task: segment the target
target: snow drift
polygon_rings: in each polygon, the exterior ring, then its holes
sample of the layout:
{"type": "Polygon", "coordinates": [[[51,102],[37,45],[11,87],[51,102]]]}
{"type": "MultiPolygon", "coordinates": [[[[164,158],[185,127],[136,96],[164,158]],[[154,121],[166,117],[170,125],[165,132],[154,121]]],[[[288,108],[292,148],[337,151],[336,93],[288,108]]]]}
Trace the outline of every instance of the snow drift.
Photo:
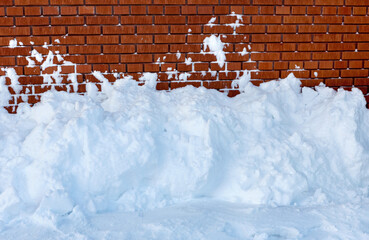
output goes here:
{"type": "Polygon", "coordinates": [[[100,93],[90,84],[87,96],[53,91],[45,93],[41,102],[32,108],[21,104],[18,115],[8,115],[4,109],[0,114],[0,232],[22,219],[31,218],[54,227],[67,216],[79,213],[81,222],[85,221],[83,216],[121,212],[136,212],[172,206],[198,200],[211,200],[250,205],[279,206],[313,206],[321,204],[359,203],[368,198],[369,174],[369,137],[366,132],[369,127],[369,117],[362,94],[357,88],[350,92],[342,90],[337,91],[321,86],[314,89],[300,87],[300,81],[291,75],[287,79],[265,83],[258,88],[241,78],[242,94],[230,99],[218,91],[189,87],[166,92],[154,90],[151,83],[140,88],[133,80],[122,79],[111,85],[106,81],[100,93]]]}

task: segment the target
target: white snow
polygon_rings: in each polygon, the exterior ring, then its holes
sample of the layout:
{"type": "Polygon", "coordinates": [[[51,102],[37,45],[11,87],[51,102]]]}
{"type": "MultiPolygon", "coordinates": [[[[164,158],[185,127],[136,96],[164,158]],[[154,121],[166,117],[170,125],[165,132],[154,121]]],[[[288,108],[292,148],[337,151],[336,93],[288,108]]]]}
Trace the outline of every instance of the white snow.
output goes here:
{"type": "Polygon", "coordinates": [[[225,45],[222,41],[221,42],[220,36],[211,35],[210,37],[206,37],[203,42],[204,46],[204,51],[206,51],[208,47],[209,49],[209,51],[216,56],[218,65],[221,67],[223,67],[225,63],[226,57],[224,52],[223,49],[225,45]]]}
{"type": "MultiPolygon", "coordinates": [[[[94,72],[95,77],[107,84],[100,93],[89,83],[87,96],[61,92],[49,91],[42,97],[42,102],[31,108],[21,104],[18,115],[8,115],[5,110],[0,111],[0,239],[369,239],[368,195],[369,177],[369,117],[361,91],[355,89],[351,92],[333,90],[319,85],[316,89],[300,88],[300,81],[291,75],[287,79],[265,83],[258,88],[249,83],[246,71],[239,81],[240,95],[230,98],[214,90],[188,87],[166,92],[149,87],[140,87],[130,78],[121,79],[112,86],[100,72],[94,72]]],[[[155,77],[146,74],[149,83],[155,77]]]]}
{"type": "Polygon", "coordinates": [[[16,39],[13,39],[9,41],[9,46],[7,47],[12,48],[16,48],[18,43],[16,39]]]}

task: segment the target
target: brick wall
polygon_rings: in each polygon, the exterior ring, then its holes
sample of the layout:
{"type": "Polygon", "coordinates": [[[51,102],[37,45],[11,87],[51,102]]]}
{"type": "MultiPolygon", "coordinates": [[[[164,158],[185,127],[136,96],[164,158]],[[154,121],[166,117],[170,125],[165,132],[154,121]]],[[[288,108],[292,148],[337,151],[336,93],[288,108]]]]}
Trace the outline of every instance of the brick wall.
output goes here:
{"type": "MultiPolygon", "coordinates": [[[[0,0],[0,68],[0,76],[6,74],[4,67],[15,69],[22,87],[21,91],[14,95],[11,106],[23,101],[33,104],[39,100],[42,93],[54,86],[59,90],[85,92],[85,82],[100,82],[91,72],[96,71],[103,72],[105,77],[111,81],[124,75],[130,75],[138,81],[143,72],[153,72],[158,74],[159,83],[157,89],[168,90],[188,85],[201,86],[227,91],[232,88],[232,81],[245,70],[250,70],[254,84],[285,77],[291,72],[301,79],[304,86],[315,86],[322,82],[331,87],[358,87],[367,95],[369,83],[368,75],[369,63],[369,31],[368,0],[168,0],[0,0]],[[216,57],[203,49],[203,40],[214,33],[225,43],[226,63],[222,68],[216,62],[216,57]],[[52,60],[56,66],[42,68],[42,64],[46,59],[50,50],[56,56],[52,60]],[[52,76],[47,83],[39,74],[51,74],[57,70],[61,77],[57,82],[52,76]],[[35,61],[35,56],[31,56],[32,49],[42,54],[44,58],[41,62],[35,61]],[[9,49],[9,42],[16,39],[19,46],[9,49]],[[67,77],[74,72],[78,84],[67,77]],[[74,63],[68,65],[60,61],[74,63]],[[63,60],[58,59],[56,55],[61,56],[63,60]],[[30,59],[36,63],[30,65],[30,59]]],[[[237,94],[237,90],[230,90],[229,95],[237,94]]],[[[11,80],[7,79],[7,84],[11,85],[11,80]]]]}

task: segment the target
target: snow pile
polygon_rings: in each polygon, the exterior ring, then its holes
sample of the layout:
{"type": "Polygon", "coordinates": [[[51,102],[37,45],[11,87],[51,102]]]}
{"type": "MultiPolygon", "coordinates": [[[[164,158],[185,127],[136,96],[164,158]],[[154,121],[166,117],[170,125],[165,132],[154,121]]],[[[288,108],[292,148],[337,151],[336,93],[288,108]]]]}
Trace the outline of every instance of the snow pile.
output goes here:
{"type": "MultiPolygon", "coordinates": [[[[204,206],[219,206],[214,201],[232,204],[238,209],[240,204],[274,207],[279,206],[303,208],[326,205],[348,204],[364,208],[360,204],[368,200],[369,172],[369,136],[365,133],[369,126],[369,116],[362,93],[355,89],[351,92],[319,87],[315,91],[309,88],[300,89],[300,81],[291,75],[287,79],[265,83],[258,88],[242,79],[242,94],[232,99],[217,91],[190,87],[175,90],[170,93],[155,91],[152,86],[155,75],[145,75],[146,85],[141,87],[129,79],[122,79],[112,85],[106,81],[100,93],[90,84],[87,96],[51,91],[45,93],[41,103],[32,108],[21,104],[18,115],[8,115],[5,110],[0,113],[0,183],[0,236],[18,238],[19,228],[48,230],[37,237],[50,238],[56,234],[62,239],[84,239],[95,236],[96,226],[110,228],[126,221],[138,224],[135,213],[154,211],[159,208],[182,207],[169,210],[187,219],[182,206],[199,201],[209,202],[204,206]],[[105,226],[108,213],[122,215],[108,218],[116,220],[105,226]]],[[[181,236],[174,236],[177,222],[167,222],[163,225],[152,225],[142,232],[130,225],[109,231],[123,231],[123,239],[189,239],[188,232],[196,232],[212,221],[203,214],[198,223],[180,231],[181,236]],[[125,235],[131,231],[133,235],[125,235]]],[[[274,233],[266,229],[251,232],[230,220],[229,224],[222,227],[223,234],[236,234],[234,238],[266,239],[274,233]]],[[[277,233],[286,238],[300,238],[304,227],[314,225],[312,220],[293,229],[279,229],[277,233]]],[[[223,214],[230,214],[229,205],[223,205],[223,214]]],[[[103,235],[97,239],[114,239],[113,235],[103,235]]],[[[334,233],[331,227],[321,231],[334,233]]],[[[200,235],[193,235],[193,239],[202,239],[200,235]]],[[[364,231],[359,222],[355,227],[364,231]]],[[[314,213],[309,210],[308,214],[313,219],[314,213]]],[[[211,231],[217,232],[217,227],[212,226],[211,231]]],[[[187,213],[192,208],[187,205],[187,213]]],[[[205,212],[214,212],[213,208],[205,212]]],[[[223,215],[219,215],[218,224],[223,215]]]]}

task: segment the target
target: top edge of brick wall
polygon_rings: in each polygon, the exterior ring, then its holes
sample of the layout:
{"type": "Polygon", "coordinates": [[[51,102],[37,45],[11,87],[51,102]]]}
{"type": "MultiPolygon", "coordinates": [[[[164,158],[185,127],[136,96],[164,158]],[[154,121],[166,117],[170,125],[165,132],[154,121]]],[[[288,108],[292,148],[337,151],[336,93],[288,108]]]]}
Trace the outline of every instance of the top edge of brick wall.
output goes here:
{"type": "Polygon", "coordinates": [[[239,5],[251,4],[254,5],[297,5],[304,6],[308,5],[325,6],[337,6],[341,5],[350,6],[365,6],[369,5],[369,0],[314,0],[306,0],[302,2],[301,0],[253,0],[253,2],[250,0],[181,0],[14,0],[14,4],[12,0],[0,0],[0,6],[32,6],[55,5],[144,5],[148,4],[169,5],[239,5]]]}

